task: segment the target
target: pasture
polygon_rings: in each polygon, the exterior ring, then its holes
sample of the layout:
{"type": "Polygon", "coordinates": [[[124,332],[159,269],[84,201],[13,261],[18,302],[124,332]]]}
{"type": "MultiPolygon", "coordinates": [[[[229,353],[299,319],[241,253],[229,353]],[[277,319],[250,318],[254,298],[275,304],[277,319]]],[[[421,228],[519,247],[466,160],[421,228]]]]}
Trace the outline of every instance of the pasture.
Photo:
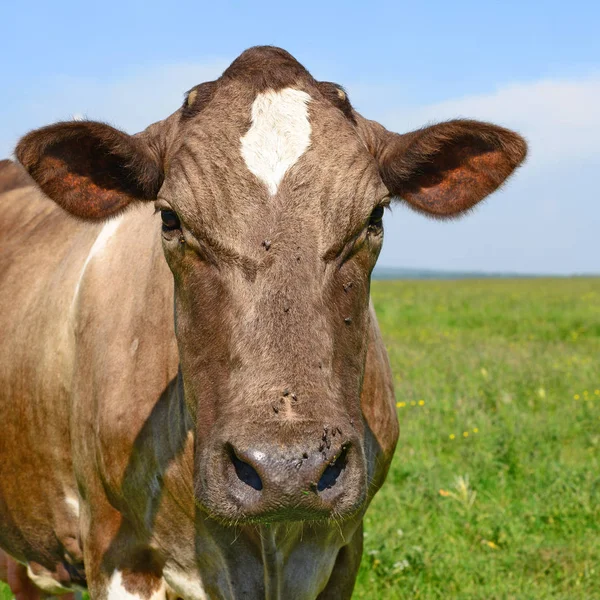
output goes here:
{"type": "Polygon", "coordinates": [[[600,599],[600,279],[567,279],[374,282],[372,292],[395,378],[401,433],[396,455],[385,484],[367,513],[365,549],[354,599],[460,598],[475,599],[600,599]]]}
{"type": "MultiPolygon", "coordinates": [[[[374,281],[372,293],[394,373],[401,433],[398,449],[387,480],[367,514],[364,554],[354,599],[462,598],[501,599],[600,598],[600,278],[558,279],[437,281],[374,281]]],[[[7,588],[1,588],[0,599],[10,598],[7,588]]]]}

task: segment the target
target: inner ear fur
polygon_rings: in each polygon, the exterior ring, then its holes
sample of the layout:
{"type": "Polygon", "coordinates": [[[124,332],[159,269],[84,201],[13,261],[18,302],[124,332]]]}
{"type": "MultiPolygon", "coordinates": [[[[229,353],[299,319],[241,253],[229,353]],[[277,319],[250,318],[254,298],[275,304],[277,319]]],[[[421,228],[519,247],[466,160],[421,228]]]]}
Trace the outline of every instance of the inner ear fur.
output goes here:
{"type": "Polygon", "coordinates": [[[526,141],[513,131],[492,124],[469,120],[454,120],[430,126],[404,135],[394,134],[386,130],[379,124],[363,120],[361,129],[365,132],[367,145],[377,159],[383,181],[393,195],[403,199],[414,209],[435,217],[444,218],[460,215],[498,188],[524,159],[527,151],[526,141]]]}
{"type": "Polygon", "coordinates": [[[63,122],[36,130],[23,137],[16,149],[17,158],[45,193],[67,211],[81,218],[93,220],[105,219],[122,211],[133,201],[154,200],[163,181],[162,169],[158,157],[153,154],[143,137],[131,136],[106,124],[88,121],[80,122],[63,122]]]}

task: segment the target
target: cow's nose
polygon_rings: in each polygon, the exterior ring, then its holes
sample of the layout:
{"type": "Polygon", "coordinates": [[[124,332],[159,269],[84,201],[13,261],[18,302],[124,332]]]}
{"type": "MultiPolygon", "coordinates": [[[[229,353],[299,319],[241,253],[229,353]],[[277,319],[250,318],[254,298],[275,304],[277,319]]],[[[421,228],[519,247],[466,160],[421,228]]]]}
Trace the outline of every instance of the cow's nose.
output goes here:
{"type": "Polygon", "coordinates": [[[301,457],[289,459],[275,459],[258,450],[242,452],[229,443],[228,454],[238,479],[255,490],[261,491],[265,485],[276,485],[286,487],[290,485],[300,487],[300,491],[306,491],[310,490],[320,492],[333,487],[337,482],[346,464],[346,460],[349,444],[343,445],[337,455],[329,461],[321,455],[306,468],[303,462],[309,460],[309,454],[304,452],[301,457]],[[293,473],[295,469],[299,474],[293,473]]]}
{"type": "Polygon", "coordinates": [[[281,445],[271,447],[263,445],[242,449],[241,445],[230,442],[224,445],[225,470],[230,498],[235,502],[242,517],[255,517],[277,519],[327,518],[333,513],[347,512],[353,498],[359,504],[363,498],[363,471],[359,454],[351,441],[339,442],[336,448],[322,446],[319,450],[293,450],[281,445]]]}

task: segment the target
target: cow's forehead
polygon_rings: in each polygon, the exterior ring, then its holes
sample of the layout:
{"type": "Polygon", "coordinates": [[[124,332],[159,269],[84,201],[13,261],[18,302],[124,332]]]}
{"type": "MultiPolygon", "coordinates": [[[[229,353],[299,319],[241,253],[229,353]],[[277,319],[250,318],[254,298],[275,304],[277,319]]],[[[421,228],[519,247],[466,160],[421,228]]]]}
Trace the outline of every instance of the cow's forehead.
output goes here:
{"type": "Polygon", "coordinates": [[[163,192],[189,220],[212,227],[224,219],[242,221],[250,228],[276,216],[280,224],[282,215],[294,221],[321,221],[328,213],[338,229],[351,228],[354,220],[365,218],[385,191],[375,162],[360,139],[350,114],[351,108],[340,88],[315,81],[302,66],[286,53],[281,56],[275,48],[275,58],[270,67],[261,48],[255,61],[248,52],[237,59],[218,81],[200,85],[191,91],[183,110],[178,146],[170,163],[170,168],[163,192]],[[265,69],[257,75],[257,63],[265,69]]]}

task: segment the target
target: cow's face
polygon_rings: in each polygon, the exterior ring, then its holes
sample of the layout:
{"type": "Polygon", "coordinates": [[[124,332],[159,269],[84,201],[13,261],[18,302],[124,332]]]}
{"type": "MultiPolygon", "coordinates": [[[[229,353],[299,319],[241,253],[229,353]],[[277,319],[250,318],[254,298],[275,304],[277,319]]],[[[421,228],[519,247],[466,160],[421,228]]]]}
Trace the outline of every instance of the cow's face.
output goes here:
{"type": "Polygon", "coordinates": [[[516,134],[494,126],[470,121],[449,122],[402,136],[393,134],[355,113],[340,87],[314,80],[290,55],[276,48],[254,48],[242,54],[218,80],[191,89],[181,110],[134,138],[98,123],[64,123],[29,134],[18,146],[18,157],[46,192],[69,211],[85,218],[107,218],[135,200],[154,200],[161,214],[163,249],[175,280],[175,321],[185,401],[195,424],[195,492],[199,505],[223,521],[342,518],[362,509],[369,483],[363,442],[365,434],[360,402],[369,327],[369,281],[383,240],[382,215],[392,196],[401,197],[416,209],[440,217],[460,214],[496,188],[524,158],[525,144],[516,134]]]}

